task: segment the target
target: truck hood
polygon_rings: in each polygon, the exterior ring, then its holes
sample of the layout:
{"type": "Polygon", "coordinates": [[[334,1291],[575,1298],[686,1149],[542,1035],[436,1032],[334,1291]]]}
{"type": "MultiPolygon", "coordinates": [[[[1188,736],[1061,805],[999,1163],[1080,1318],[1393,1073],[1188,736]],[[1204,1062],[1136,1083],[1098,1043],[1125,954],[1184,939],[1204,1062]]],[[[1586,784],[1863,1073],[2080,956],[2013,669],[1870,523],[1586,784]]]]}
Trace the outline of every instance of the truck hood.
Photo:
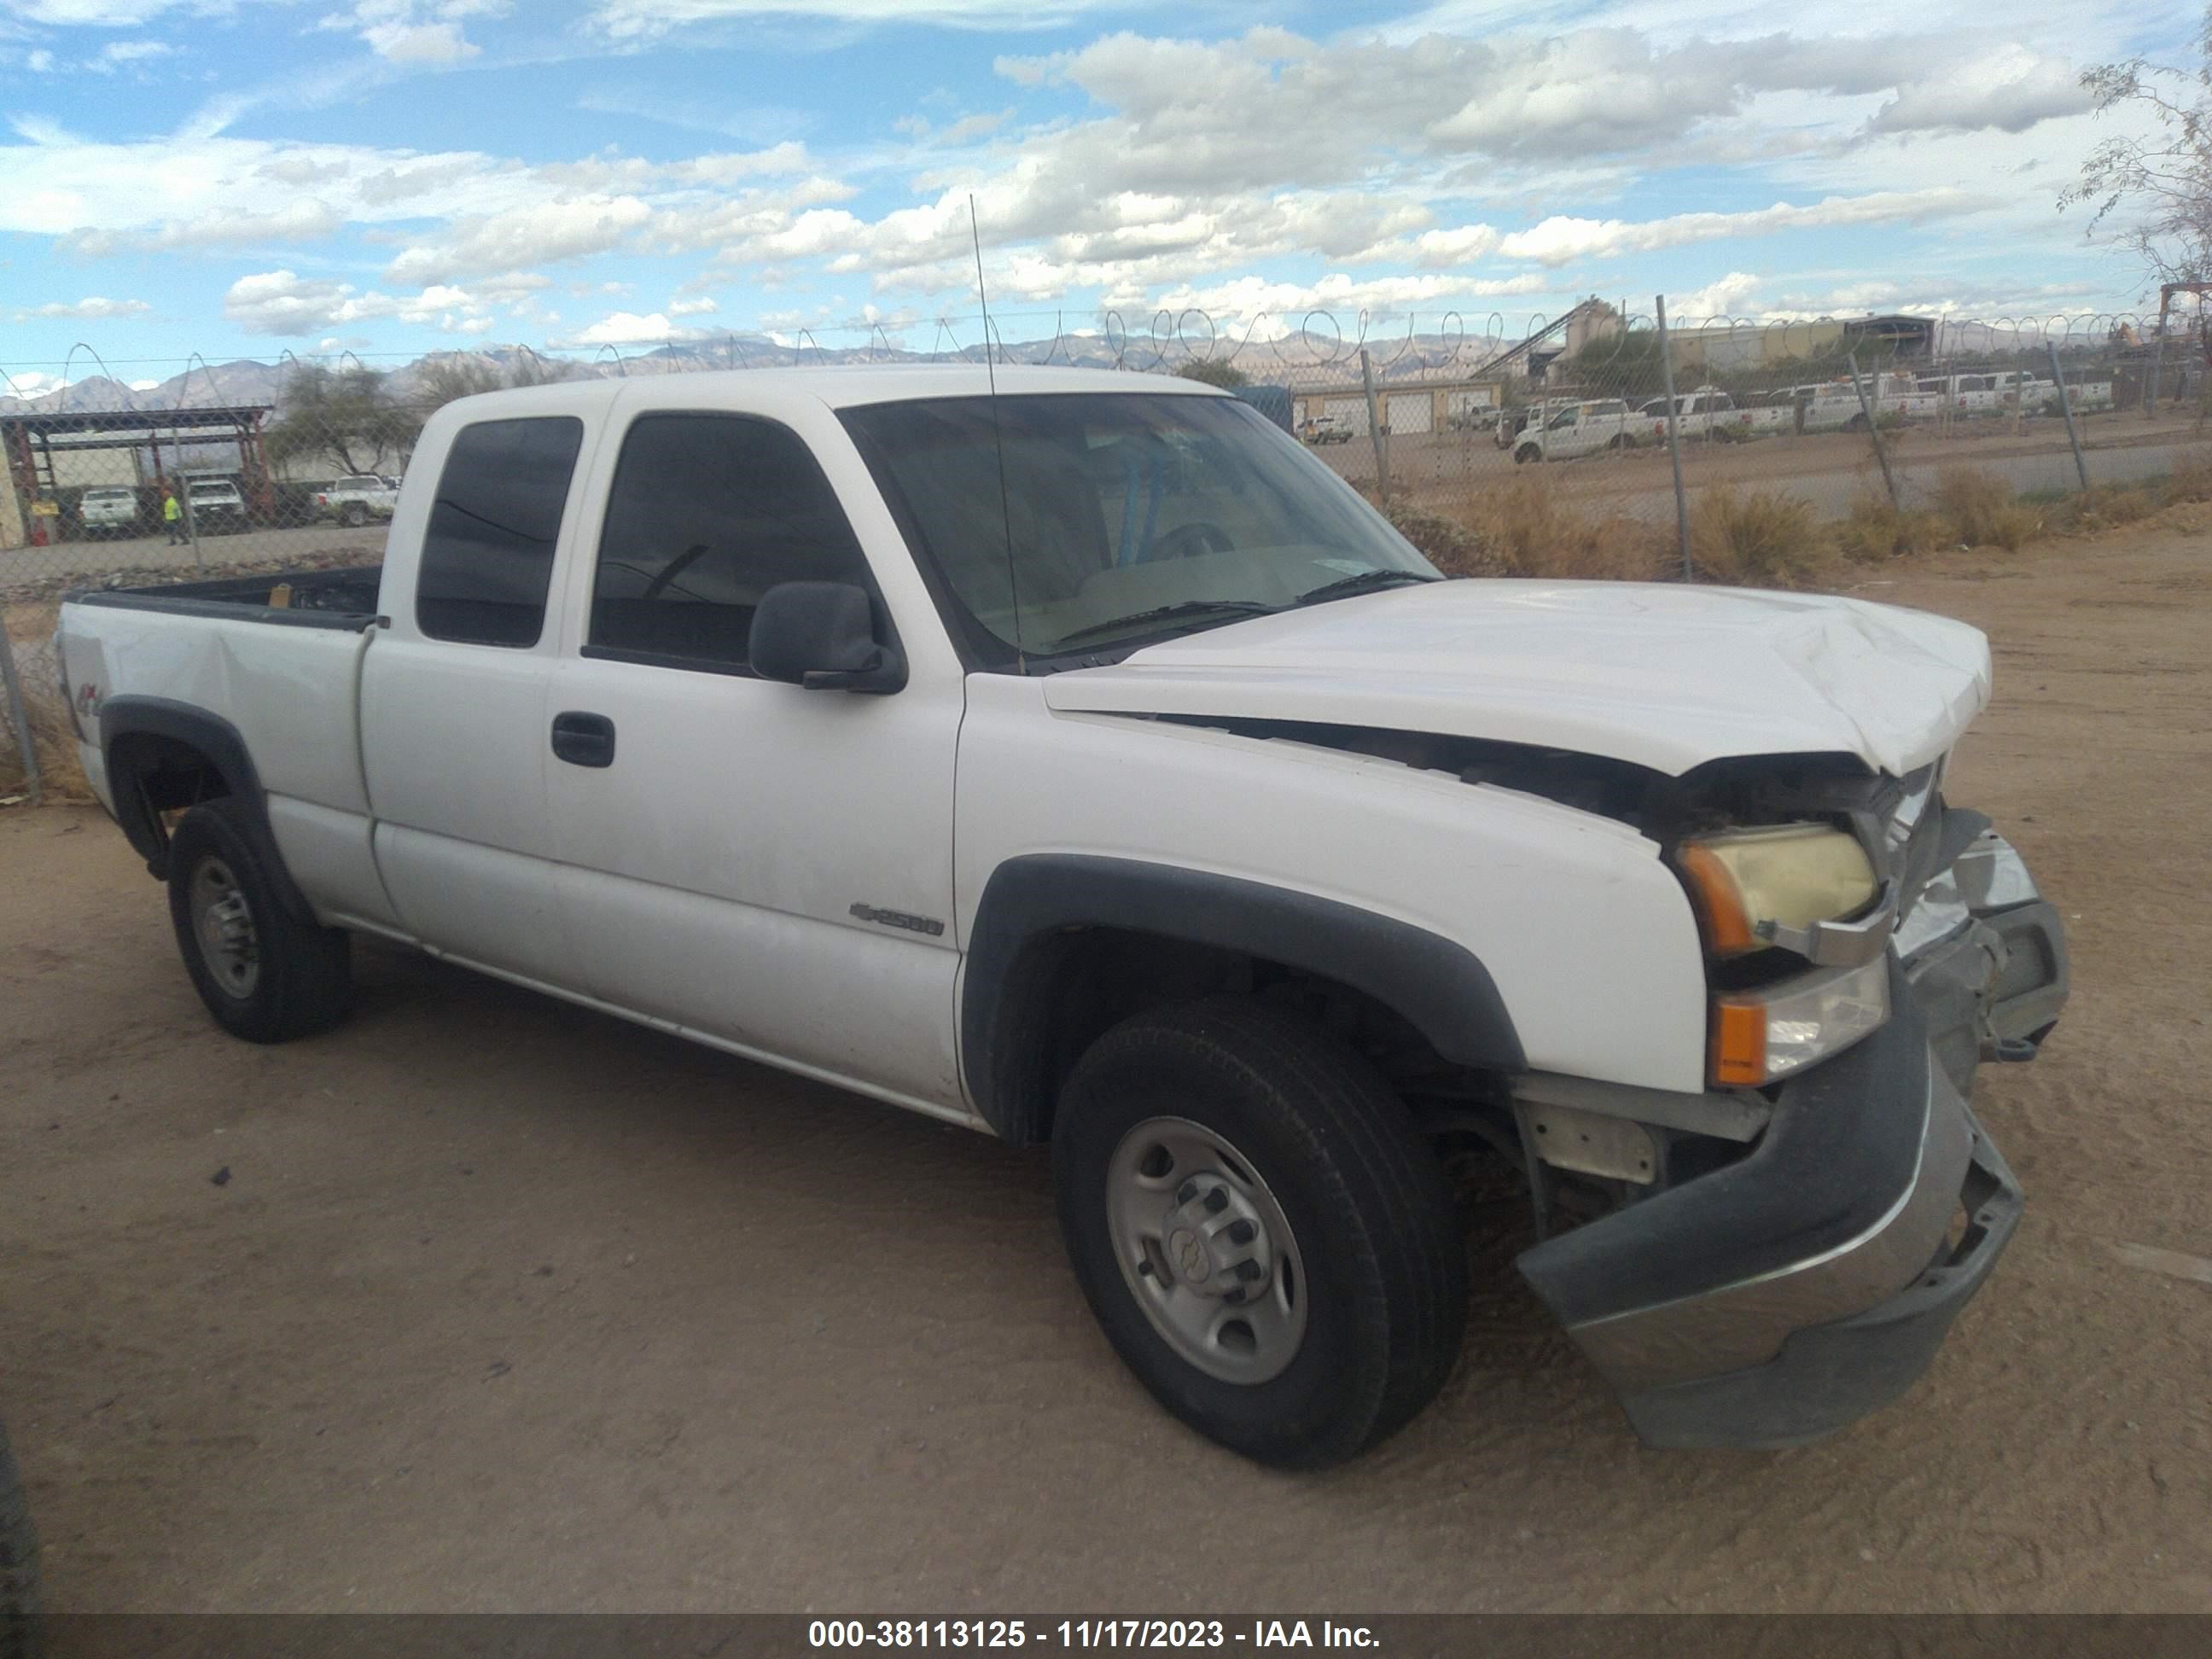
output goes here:
{"type": "Polygon", "coordinates": [[[1775,754],[1851,753],[1874,769],[1901,776],[1946,752],[1989,699],[1991,666],[1985,637],[1972,626],[1924,613],[1847,599],[1659,585],[1490,580],[1449,580],[1383,592],[1233,623],[1141,649],[1115,665],[1062,672],[1045,681],[1045,701],[1054,710],[1310,722],[1464,736],[1600,755],[1676,775],[1717,758],[1775,754]]]}

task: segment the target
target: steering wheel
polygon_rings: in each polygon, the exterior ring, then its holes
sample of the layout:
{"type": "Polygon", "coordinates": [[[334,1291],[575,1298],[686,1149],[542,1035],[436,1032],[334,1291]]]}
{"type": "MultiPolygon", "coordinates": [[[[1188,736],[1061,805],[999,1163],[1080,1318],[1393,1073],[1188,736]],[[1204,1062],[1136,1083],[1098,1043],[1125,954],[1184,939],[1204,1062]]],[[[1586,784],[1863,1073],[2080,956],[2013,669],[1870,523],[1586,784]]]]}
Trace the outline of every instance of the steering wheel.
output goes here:
{"type": "Polygon", "coordinates": [[[1141,563],[1175,558],[1188,558],[1211,552],[1233,551],[1234,544],[1225,531],[1215,523],[1202,520],[1186,523],[1155,539],[1135,562],[1141,563]]]}

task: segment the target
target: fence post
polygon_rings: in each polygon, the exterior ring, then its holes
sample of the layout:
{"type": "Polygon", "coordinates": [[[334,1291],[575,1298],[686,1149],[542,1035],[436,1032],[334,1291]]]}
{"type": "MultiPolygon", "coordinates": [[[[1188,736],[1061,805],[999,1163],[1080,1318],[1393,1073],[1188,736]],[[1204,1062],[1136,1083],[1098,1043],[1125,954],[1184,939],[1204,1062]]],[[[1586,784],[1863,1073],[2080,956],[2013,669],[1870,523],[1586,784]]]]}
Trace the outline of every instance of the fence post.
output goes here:
{"type": "Polygon", "coordinates": [[[2154,344],[2152,362],[2144,395],[2144,413],[2146,420],[2154,420],[2172,289],[2162,286],[2157,337],[2154,344]]]}
{"type": "Polygon", "coordinates": [[[1370,356],[1367,349],[1362,346],[1360,352],[1363,382],[1370,422],[1370,436],[1376,463],[1381,503],[1386,510],[1390,505],[1390,485],[1387,428],[1381,416],[1370,356]]]}
{"type": "Polygon", "coordinates": [[[1663,295],[1654,296],[1663,390],[1667,399],[1667,423],[1677,520],[1678,539],[1684,581],[1694,581],[1686,494],[1680,447],[1678,414],[1663,295]]]}
{"type": "Polygon", "coordinates": [[[21,688],[12,638],[9,637],[3,624],[0,624],[0,683],[3,683],[8,714],[21,757],[30,799],[34,805],[42,800],[42,782],[36,747],[21,688]]]}
{"type": "Polygon", "coordinates": [[[1855,389],[1863,416],[1866,419],[1875,453],[1881,467],[1893,507],[1902,508],[1898,489],[1880,432],[1878,418],[1874,405],[1869,402],[1854,351],[1847,354],[1847,362],[1850,368],[1855,389]]]}
{"type": "Polygon", "coordinates": [[[2071,408],[2069,393],[2063,377],[2055,342],[2047,342],[2056,388],[2076,467],[2081,490],[2086,494],[2091,487],[2071,408]]]}

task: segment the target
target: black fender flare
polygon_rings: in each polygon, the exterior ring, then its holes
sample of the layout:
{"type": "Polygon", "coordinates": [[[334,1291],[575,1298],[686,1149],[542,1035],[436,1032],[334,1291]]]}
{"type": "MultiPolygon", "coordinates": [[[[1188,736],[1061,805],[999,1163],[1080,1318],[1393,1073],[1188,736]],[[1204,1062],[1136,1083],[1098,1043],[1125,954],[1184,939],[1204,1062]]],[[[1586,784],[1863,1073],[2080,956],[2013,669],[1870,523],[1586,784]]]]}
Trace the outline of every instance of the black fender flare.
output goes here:
{"type": "Polygon", "coordinates": [[[177,700],[138,695],[108,697],[99,708],[100,747],[106,763],[114,817],[132,847],[145,858],[149,872],[160,881],[169,878],[167,831],[142,790],[125,787],[114,761],[118,740],[143,736],[173,740],[203,753],[223,779],[230,796],[245,805],[255,844],[279,883],[287,908],[303,921],[316,921],[313,908],[291,879],[268,823],[265,793],[243,736],[232,722],[208,710],[177,700]]]}
{"type": "Polygon", "coordinates": [[[1525,1069],[1525,1054],[1503,999],[1485,964],[1462,945],[1409,923],[1340,902],[1251,880],[1164,864],[1097,855],[1046,854],[1016,857],[1000,865],[987,882],[969,936],[959,1016],[962,1073],[977,1109],[1004,1139],[1024,1145],[1040,1138],[1045,1110],[1036,1022],[1051,1016],[1042,975],[1023,971],[1056,936],[1091,927],[1109,927],[1245,953],[1340,981],[1375,999],[1409,1021],[1448,1060],[1510,1073],[1525,1069]]]}

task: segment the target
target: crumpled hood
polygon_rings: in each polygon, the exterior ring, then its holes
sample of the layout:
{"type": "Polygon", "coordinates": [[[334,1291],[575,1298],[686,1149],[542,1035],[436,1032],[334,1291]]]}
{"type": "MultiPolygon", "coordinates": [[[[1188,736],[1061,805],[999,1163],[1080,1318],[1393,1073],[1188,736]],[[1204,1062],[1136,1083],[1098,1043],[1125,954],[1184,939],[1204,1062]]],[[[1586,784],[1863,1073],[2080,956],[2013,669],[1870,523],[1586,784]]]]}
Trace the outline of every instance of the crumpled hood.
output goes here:
{"type": "Polygon", "coordinates": [[[1850,752],[1880,771],[1903,775],[1947,751],[1989,699],[1991,666],[1985,637],[1969,625],[1917,611],[1847,599],[1657,585],[1482,579],[1397,589],[1237,623],[1144,648],[1115,665],[1063,672],[1044,683],[1047,704],[1056,710],[1307,721],[1475,737],[1613,757],[1675,775],[1721,757],[1787,753],[1850,752]]]}

